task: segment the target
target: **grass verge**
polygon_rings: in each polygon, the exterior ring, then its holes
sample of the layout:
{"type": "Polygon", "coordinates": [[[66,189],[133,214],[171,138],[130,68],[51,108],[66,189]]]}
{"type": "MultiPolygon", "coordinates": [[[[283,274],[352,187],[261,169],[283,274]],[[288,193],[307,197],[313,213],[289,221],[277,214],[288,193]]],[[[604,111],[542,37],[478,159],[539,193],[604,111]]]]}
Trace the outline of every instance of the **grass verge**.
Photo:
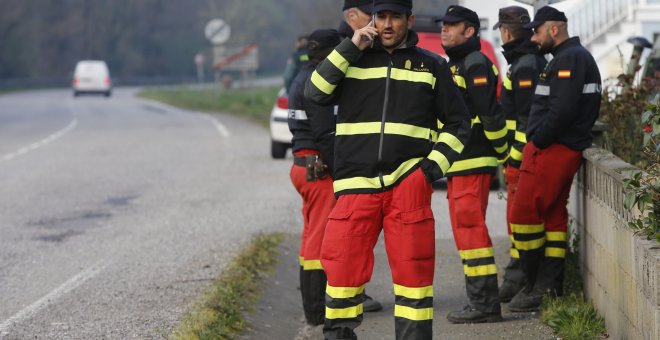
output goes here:
{"type": "Polygon", "coordinates": [[[276,260],[278,246],[285,239],[282,234],[277,233],[273,234],[259,234],[253,240],[229,265],[222,275],[214,281],[212,285],[204,295],[198,306],[193,311],[186,314],[169,338],[179,340],[232,339],[237,337],[240,332],[246,328],[247,324],[244,318],[244,313],[251,310],[253,304],[257,301],[262,289],[260,278],[271,269],[276,260]]]}
{"type": "Polygon", "coordinates": [[[583,283],[580,273],[578,249],[579,239],[575,237],[572,244],[567,251],[564,284],[565,295],[554,299],[545,299],[541,308],[542,313],[541,318],[544,323],[551,327],[560,338],[564,340],[580,340],[601,339],[606,337],[606,330],[603,319],[589,302],[585,300],[582,289],[583,283]]]}
{"type": "Polygon", "coordinates": [[[137,94],[142,97],[163,102],[170,105],[190,110],[206,112],[226,112],[243,117],[258,123],[263,126],[268,126],[270,112],[275,102],[279,88],[273,87],[247,89],[225,90],[220,90],[219,88],[207,89],[198,89],[181,87],[172,89],[146,89],[137,94]]]}

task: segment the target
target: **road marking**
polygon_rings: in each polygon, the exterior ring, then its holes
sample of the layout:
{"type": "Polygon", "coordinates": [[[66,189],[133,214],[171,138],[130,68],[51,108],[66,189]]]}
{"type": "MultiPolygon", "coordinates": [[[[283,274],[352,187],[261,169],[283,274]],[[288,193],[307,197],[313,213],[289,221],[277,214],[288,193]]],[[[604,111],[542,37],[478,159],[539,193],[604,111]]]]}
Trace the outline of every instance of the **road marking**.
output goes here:
{"type": "Polygon", "coordinates": [[[210,115],[206,114],[205,115],[206,118],[211,121],[217,130],[221,137],[225,138],[229,138],[230,136],[229,130],[216,118],[210,115]]]}
{"type": "Polygon", "coordinates": [[[53,142],[72,130],[78,125],[78,119],[76,118],[77,114],[71,103],[70,99],[67,103],[69,107],[71,113],[73,117],[67,126],[62,129],[39,141],[4,155],[0,158],[0,162],[9,161],[13,159],[23,155],[29,152],[45,146],[53,142]]]}
{"type": "Polygon", "coordinates": [[[10,327],[32,316],[42,309],[51,304],[64,295],[70,292],[101,272],[108,264],[104,261],[101,261],[72,277],[67,281],[55,289],[27,307],[23,309],[11,317],[0,324],[0,338],[8,334],[10,327]]]}

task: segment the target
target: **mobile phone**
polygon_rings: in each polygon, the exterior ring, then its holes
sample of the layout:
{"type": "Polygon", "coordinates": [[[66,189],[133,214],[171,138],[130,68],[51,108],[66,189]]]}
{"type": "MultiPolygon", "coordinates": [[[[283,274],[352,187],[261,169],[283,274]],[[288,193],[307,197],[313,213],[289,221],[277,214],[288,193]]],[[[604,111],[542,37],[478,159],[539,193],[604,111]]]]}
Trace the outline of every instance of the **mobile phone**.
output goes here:
{"type": "MultiPolygon", "coordinates": [[[[375,13],[372,13],[372,23],[371,21],[372,27],[376,28],[375,27],[376,15],[375,13]]],[[[371,46],[369,47],[373,48],[374,46],[374,42],[376,38],[376,36],[375,35],[371,41],[371,46]]]]}

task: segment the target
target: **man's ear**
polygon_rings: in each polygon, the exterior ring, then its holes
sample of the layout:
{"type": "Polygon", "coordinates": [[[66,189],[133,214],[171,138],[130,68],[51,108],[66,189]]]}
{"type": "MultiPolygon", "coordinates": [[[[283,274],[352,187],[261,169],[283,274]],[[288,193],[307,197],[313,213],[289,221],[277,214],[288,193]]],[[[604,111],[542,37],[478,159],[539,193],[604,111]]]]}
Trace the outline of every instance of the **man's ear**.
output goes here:
{"type": "Polygon", "coordinates": [[[468,26],[465,31],[465,36],[468,37],[474,36],[476,33],[475,28],[472,26],[468,26]]]}
{"type": "Polygon", "coordinates": [[[412,27],[415,21],[415,16],[416,15],[412,14],[408,17],[407,21],[408,20],[407,28],[410,30],[412,27]]]}

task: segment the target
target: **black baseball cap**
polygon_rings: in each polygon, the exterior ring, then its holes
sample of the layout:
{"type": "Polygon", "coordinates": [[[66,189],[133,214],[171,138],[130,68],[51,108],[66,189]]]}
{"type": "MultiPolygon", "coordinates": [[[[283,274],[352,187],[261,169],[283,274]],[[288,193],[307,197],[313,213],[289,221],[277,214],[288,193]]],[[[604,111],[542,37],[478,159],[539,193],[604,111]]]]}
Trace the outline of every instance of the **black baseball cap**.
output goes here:
{"type": "Polygon", "coordinates": [[[413,8],[412,0],[374,0],[374,12],[378,12],[387,10],[399,13],[407,14],[412,12],[412,6],[413,8]]]}
{"type": "Polygon", "coordinates": [[[307,50],[308,48],[308,54],[310,57],[314,57],[318,55],[328,48],[333,48],[341,42],[341,37],[337,30],[333,29],[317,29],[311,33],[308,37],[307,50]]]}
{"type": "Polygon", "coordinates": [[[522,25],[530,23],[531,18],[528,12],[525,8],[518,6],[510,6],[499,9],[498,22],[493,26],[493,30],[497,29],[503,24],[522,25]]]}
{"type": "Polygon", "coordinates": [[[567,18],[564,13],[552,7],[548,6],[544,6],[537,11],[533,21],[527,24],[523,25],[523,28],[529,29],[533,29],[541,25],[547,21],[558,21],[567,22],[567,18]]]}
{"type": "Polygon", "coordinates": [[[356,7],[357,8],[363,12],[370,14],[372,13],[373,5],[373,0],[344,0],[344,4],[342,10],[345,10],[356,7]]]}
{"type": "Polygon", "coordinates": [[[474,25],[478,28],[480,28],[480,21],[478,15],[473,11],[465,7],[458,5],[452,5],[448,7],[444,16],[436,20],[436,22],[441,22],[439,21],[450,23],[456,23],[465,21],[474,25]]]}

